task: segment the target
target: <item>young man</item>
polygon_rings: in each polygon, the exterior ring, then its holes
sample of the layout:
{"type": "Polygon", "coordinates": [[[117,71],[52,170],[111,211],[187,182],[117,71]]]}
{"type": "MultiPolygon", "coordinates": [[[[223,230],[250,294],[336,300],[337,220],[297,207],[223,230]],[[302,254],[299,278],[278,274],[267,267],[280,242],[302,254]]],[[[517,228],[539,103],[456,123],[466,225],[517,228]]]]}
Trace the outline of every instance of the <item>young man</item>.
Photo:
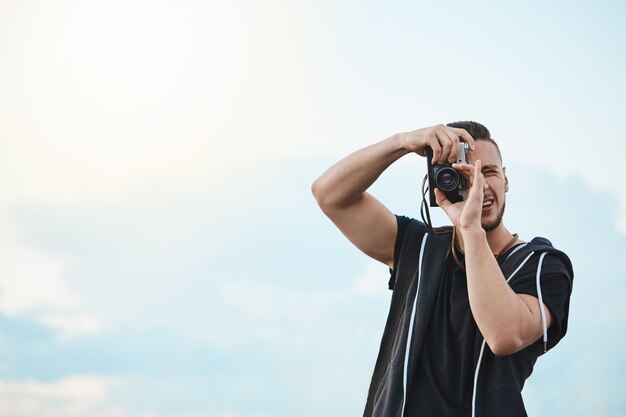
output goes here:
{"type": "Polygon", "coordinates": [[[507,230],[503,222],[508,181],[498,146],[485,126],[475,122],[457,122],[394,135],[383,141],[357,151],[335,164],[313,183],[312,191],[322,210],[351,242],[367,255],[389,266],[391,270],[390,288],[394,293],[366,405],[365,416],[454,417],[526,416],[521,391],[538,357],[557,344],[566,332],[573,273],[569,259],[542,237],[526,243],[507,230]],[[467,164],[453,165],[468,181],[470,188],[463,202],[451,203],[439,189],[435,190],[436,202],[445,212],[454,227],[447,230],[433,230],[417,220],[395,215],[366,191],[386,168],[411,151],[424,157],[427,147],[433,150],[433,163],[455,162],[462,142],[468,143],[467,164]]]}

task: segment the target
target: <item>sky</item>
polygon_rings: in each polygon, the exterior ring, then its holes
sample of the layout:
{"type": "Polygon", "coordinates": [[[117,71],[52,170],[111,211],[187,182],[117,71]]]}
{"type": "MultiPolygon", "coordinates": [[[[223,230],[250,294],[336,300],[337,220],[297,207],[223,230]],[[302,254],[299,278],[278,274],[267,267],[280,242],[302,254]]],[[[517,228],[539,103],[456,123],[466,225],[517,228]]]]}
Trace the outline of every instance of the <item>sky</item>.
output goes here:
{"type": "MultiPolygon", "coordinates": [[[[625,120],[626,6],[619,1],[487,2],[278,1],[0,0],[0,417],[289,417],[361,415],[389,304],[388,270],[355,249],[320,211],[310,193],[311,183],[329,166],[351,152],[397,133],[455,120],[476,120],[486,125],[500,145],[510,182],[505,223],[524,240],[543,235],[571,257],[575,272],[568,336],[552,351],[540,358],[523,391],[529,416],[626,416],[626,342],[625,267],[619,260],[626,249],[626,200],[619,157],[626,142],[619,120],[625,120]]],[[[427,164],[418,155],[407,155],[388,169],[370,190],[395,213],[418,217],[419,189],[427,164]]],[[[433,214],[435,224],[447,223],[441,212],[433,214]]]]}

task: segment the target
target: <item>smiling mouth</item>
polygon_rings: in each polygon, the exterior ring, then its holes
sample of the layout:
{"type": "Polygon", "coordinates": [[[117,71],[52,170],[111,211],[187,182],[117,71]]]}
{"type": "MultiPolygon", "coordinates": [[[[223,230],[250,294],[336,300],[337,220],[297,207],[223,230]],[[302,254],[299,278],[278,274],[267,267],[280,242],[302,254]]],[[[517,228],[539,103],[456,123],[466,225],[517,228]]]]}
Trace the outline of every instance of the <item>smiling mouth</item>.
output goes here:
{"type": "Polygon", "coordinates": [[[492,205],[494,201],[493,199],[486,199],[483,201],[482,208],[485,209],[489,209],[492,205]]]}

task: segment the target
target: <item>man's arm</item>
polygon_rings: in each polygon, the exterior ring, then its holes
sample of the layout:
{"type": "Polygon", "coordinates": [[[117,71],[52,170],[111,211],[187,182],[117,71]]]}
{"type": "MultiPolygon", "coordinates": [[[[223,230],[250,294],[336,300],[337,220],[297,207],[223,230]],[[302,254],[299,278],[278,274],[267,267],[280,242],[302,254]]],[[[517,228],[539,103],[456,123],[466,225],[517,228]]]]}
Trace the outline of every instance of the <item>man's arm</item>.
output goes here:
{"type": "MultiPolygon", "coordinates": [[[[437,202],[446,212],[458,229],[464,243],[468,294],[472,314],[482,335],[494,354],[499,355],[506,355],[514,353],[530,345],[540,338],[543,331],[541,317],[541,309],[537,298],[531,295],[515,293],[506,281],[488,243],[485,230],[481,227],[481,213],[485,183],[481,170],[481,161],[476,161],[473,171],[471,188],[466,201],[454,204],[450,203],[439,190],[436,190],[437,202]]],[[[548,308],[544,307],[548,328],[551,324],[552,317],[548,308]]],[[[470,169],[466,165],[465,170],[470,169]]]]}
{"type": "Polygon", "coordinates": [[[331,167],[312,184],[312,193],[323,211],[352,243],[367,255],[393,268],[393,253],[397,230],[397,223],[393,213],[366,191],[393,162],[410,152],[415,152],[423,156],[426,147],[433,148],[433,162],[454,161],[458,154],[459,144],[461,138],[473,147],[473,139],[465,130],[439,125],[410,132],[397,134],[383,141],[359,150],[350,155],[331,167]]]}
{"type": "MultiPolygon", "coordinates": [[[[480,330],[493,353],[497,355],[506,355],[514,353],[530,345],[539,339],[543,332],[541,316],[541,309],[537,298],[531,295],[515,293],[506,281],[495,258],[492,253],[485,236],[485,231],[481,229],[466,229],[462,234],[465,247],[465,256],[467,275],[468,293],[471,310],[480,330]]],[[[553,319],[548,308],[544,306],[548,329],[553,319]]]]}

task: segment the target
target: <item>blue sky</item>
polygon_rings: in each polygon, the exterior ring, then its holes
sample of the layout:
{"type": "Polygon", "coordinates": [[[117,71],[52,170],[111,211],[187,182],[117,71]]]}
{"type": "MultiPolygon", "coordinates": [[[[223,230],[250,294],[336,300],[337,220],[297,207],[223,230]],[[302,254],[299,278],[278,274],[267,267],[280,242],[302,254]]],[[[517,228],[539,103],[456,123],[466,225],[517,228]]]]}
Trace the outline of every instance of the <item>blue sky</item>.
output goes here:
{"type": "MultiPolygon", "coordinates": [[[[511,183],[505,223],[524,239],[543,235],[571,256],[576,273],[568,337],[538,363],[524,391],[530,416],[626,416],[626,386],[625,267],[618,261],[626,248],[626,201],[618,156],[626,142],[618,123],[626,116],[624,4],[617,2],[504,2],[422,2],[186,1],[0,1],[0,269],[0,417],[182,417],[341,416],[361,414],[388,307],[387,270],[352,247],[316,207],[309,184],[335,161],[352,151],[401,131],[468,118],[485,123],[500,143],[511,183]]],[[[371,191],[396,213],[418,216],[418,192],[426,161],[409,154],[386,171],[371,191]]]]}

